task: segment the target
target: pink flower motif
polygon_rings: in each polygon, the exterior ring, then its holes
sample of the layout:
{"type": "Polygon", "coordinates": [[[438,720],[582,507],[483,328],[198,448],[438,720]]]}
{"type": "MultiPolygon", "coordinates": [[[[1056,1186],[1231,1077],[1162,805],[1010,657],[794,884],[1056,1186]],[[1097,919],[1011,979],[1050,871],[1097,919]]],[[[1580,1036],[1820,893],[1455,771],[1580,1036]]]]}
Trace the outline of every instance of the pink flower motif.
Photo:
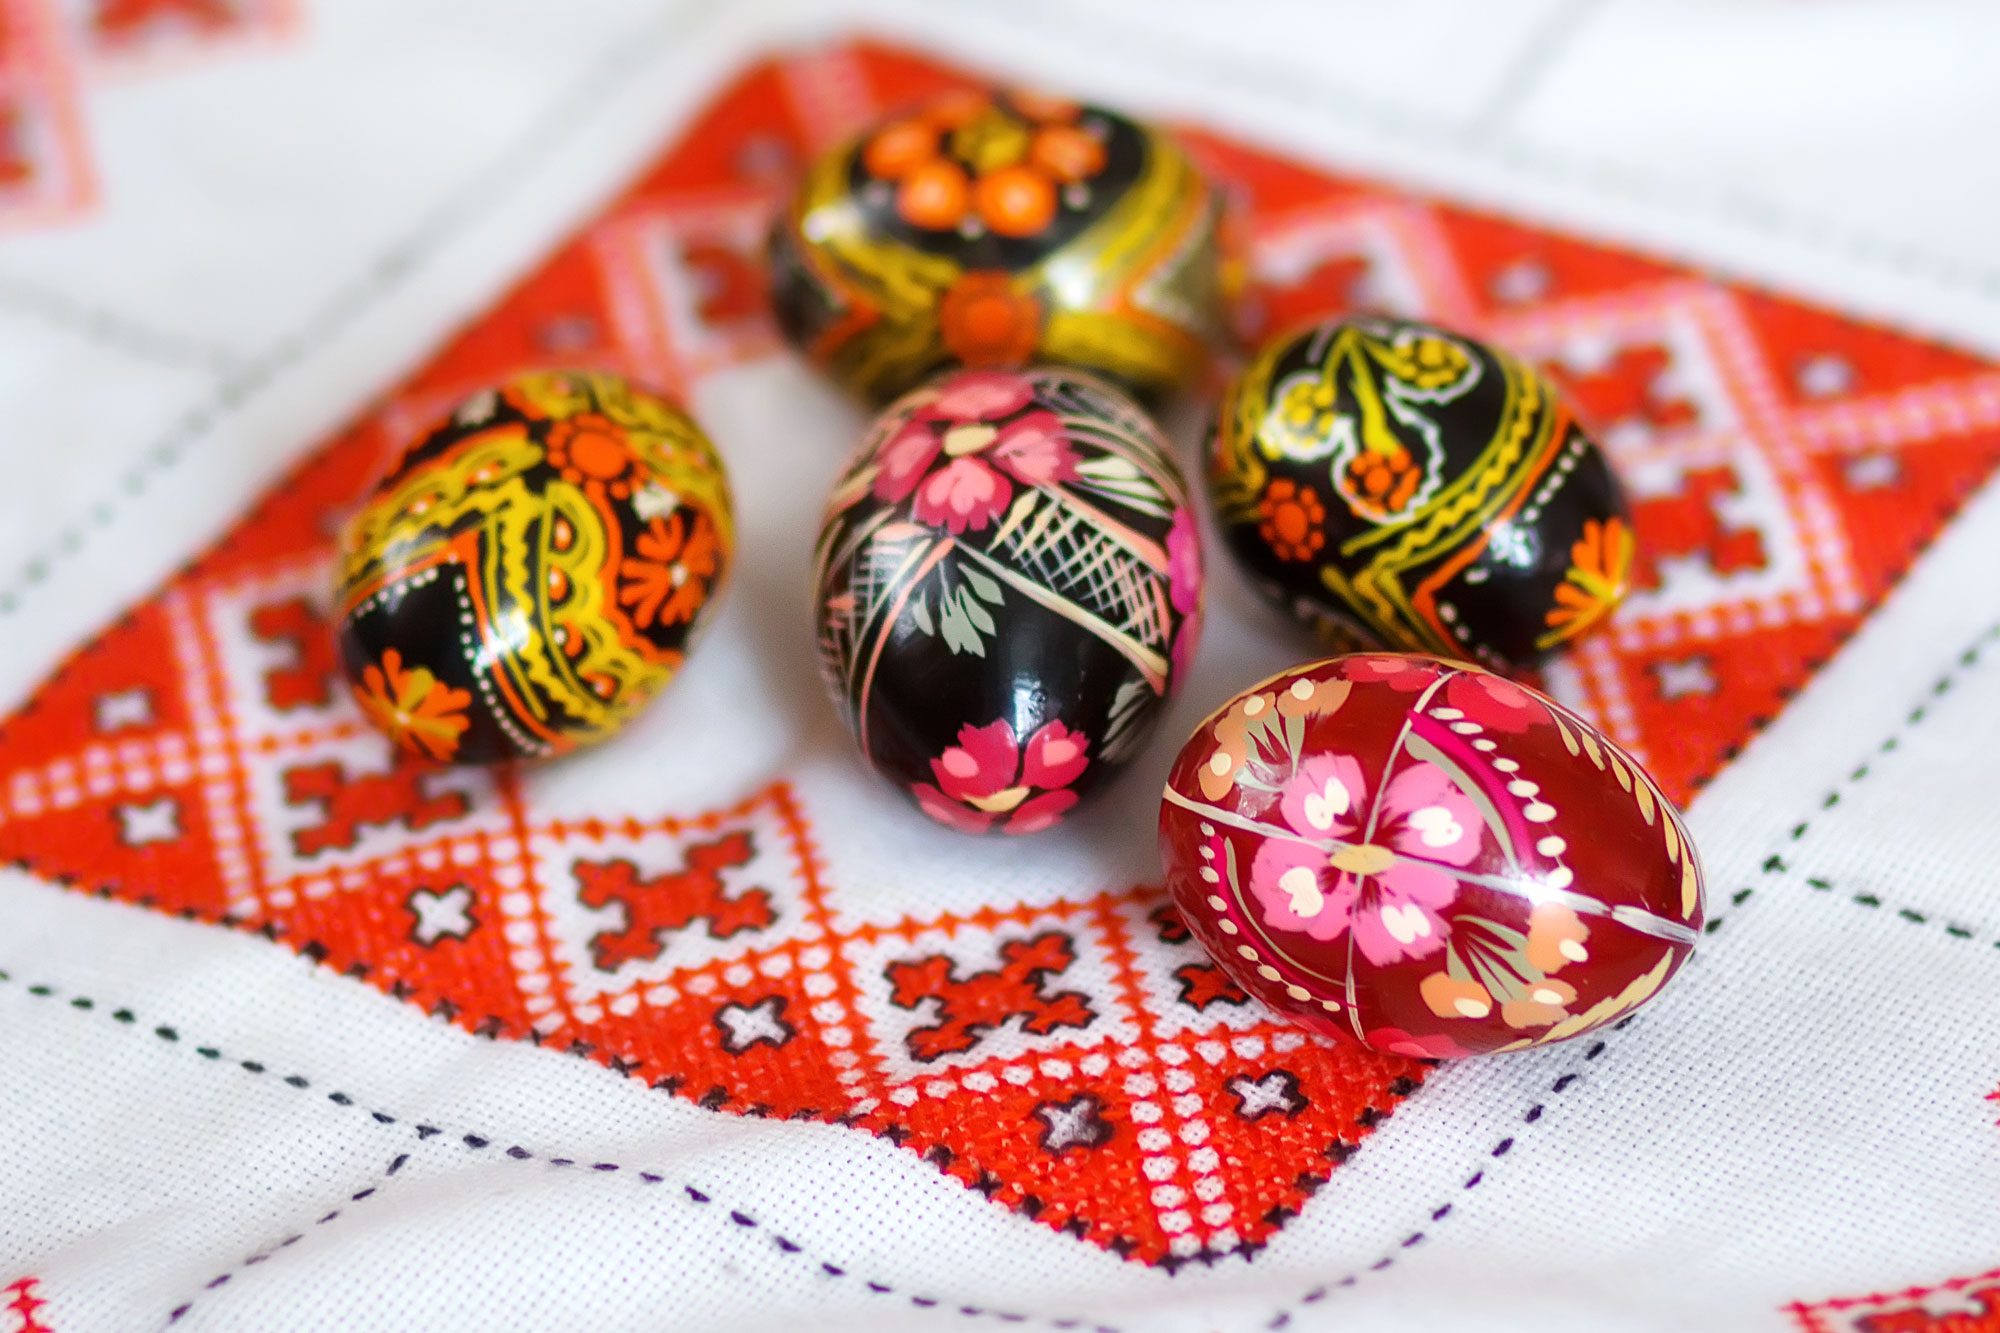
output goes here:
{"type": "Polygon", "coordinates": [[[915,489],[941,449],[941,440],[928,421],[920,417],[906,422],[877,452],[878,470],[872,490],[880,500],[892,502],[905,498],[915,489]]]}
{"type": "Polygon", "coordinates": [[[1072,786],[1088,769],[1088,739],[1056,719],[1044,724],[1021,746],[1004,718],[980,727],[963,725],[954,744],[930,761],[936,784],[916,783],[910,788],[922,811],[960,832],[983,833],[996,829],[1011,834],[1031,833],[1051,826],[1079,800],[1072,786]]]}
{"type": "Polygon", "coordinates": [[[1398,1028],[1381,1028],[1368,1031],[1364,1040],[1370,1047],[1413,1058],[1440,1059],[1459,1058],[1470,1053],[1448,1036],[1440,1034],[1417,1036],[1398,1028]]]}
{"type": "Polygon", "coordinates": [[[1087,767],[1087,740],[1056,719],[1045,725],[1031,737],[1025,750],[1021,779],[1029,786],[1044,789],[1068,787],[1080,777],[1087,767]]]}
{"type": "Polygon", "coordinates": [[[930,409],[943,421],[991,421],[1006,417],[1029,405],[1033,396],[1033,385],[1026,377],[1009,372],[986,370],[966,370],[952,376],[941,385],[930,409]]]}
{"type": "Polygon", "coordinates": [[[1168,559],[1169,602],[1182,618],[1169,649],[1170,665],[1174,682],[1185,679],[1200,638],[1202,619],[1202,557],[1199,533],[1189,509],[1181,508],[1175,511],[1165,543],[1168,559]]]}
{"type": "Polygon", "coordinates": [[[1365,799],[1365,780],[1357,760],[1346,755],[1316,755],[1303,761],[1281,790],[1280,811],[1288,826],[1307,837],[1343,838],[1357,831],[1361,807],[1365,799]]]}
{"type": "Polygon", "coordinates": [[[1397,690],[1419,691],[1435,679],[1436,669],[1429,659],[1387,653],[1352,655],[1342,664],[1345,672],[1351,679],[1384,683],[1397,690]]]}
{"type": "Polygon", "coordinates": [[[955,535],[968,529],[982,530],[1003,511],[1013,491],[1007,480],[992,468],[977,459],[959,457],[930,475],[919,488],[913,514],[919,522],[948,528],[955,535]]]}
{"type": "Polygon", "coordinates": [[[1016,484],[1049,487],[1075,478],[1077,459],[1057,414],[1032,406],[1033,386],[1026,378],[1000,371],[966,371],[948,378],[929,401],[916,406],[908,419],[880,449],[873,493],[879,499],[893,504],[916,494],[911,513],[918,522],[944,528],[955,534],[986,529],[1007,508],[1016,484]],[[941,456],[949,461],[932,472],[941,456]]]}
{"type": "Polygon", "coordinates": [[[962,726],[958,734],[958,744],[948,748],[930,763],[940,786],[954,800],[976,802],[989,798],[1012,784],[1017,774],[1019,759],[1015,737],[1005,720],[1001,719],[982,727],[962,726]]]}
{"type": "Polygon", "coordinates": [[[1203,620],[1202,613],[1198,610],[1185,617],[1175,634],[1169,650],[1169,659],[1171,675],[1169,686],[1170,692],[1178,689],[1191,669],[1194,656],[1200,642],[1203,620]]]}
{"type": "Polygon", "coordinates": [[[987,451],[994,464],[1025,485],[1049,486],[1074,479],[1076,462],[1059,418],[1053,412],[1037,409],[1002,427],[987,451]]]}
{"type": "Polygon", "coordinates": [[[1190,511],[1184,507],[1175,510],[1165,542],[1168,560],[1169,598],[1174,609],[1184,615],[1192,614],[1200,608],[1202,582],[1201,575],[1202,559],[1199,535],[1190,511]]]}
{"type": "Polygon", "coordinates": [[[1378,965],[1426,956],[1442,948],[1450,927],[1441,914],[1456,897],[1457,881],[1448,868],[1469,865],[1478,854],[1483,827],[1477,807],[1433,763],[1411,763],[1388,782],[1371,817],[1364,775],[1357,761],[1346,755],[1322,755],[1306,760],[1280,790],[1277,814],[1295,837],[1271,836],[1260,846],[1251,864],[1250,887],[1271,927],[1330,941],[1349,931],[1365,958],[1378,965]]]}
{"type": "Polygon", "coordinates": [[[1447,702],[1471,720],[1491,729],[1508,733],[1521,733],[1536,721],[1543,711],[1526,689],[1502,677],[1483,672],[1464,670],[1455,675],[1447,682],[1444,692],[1447,702]]]}

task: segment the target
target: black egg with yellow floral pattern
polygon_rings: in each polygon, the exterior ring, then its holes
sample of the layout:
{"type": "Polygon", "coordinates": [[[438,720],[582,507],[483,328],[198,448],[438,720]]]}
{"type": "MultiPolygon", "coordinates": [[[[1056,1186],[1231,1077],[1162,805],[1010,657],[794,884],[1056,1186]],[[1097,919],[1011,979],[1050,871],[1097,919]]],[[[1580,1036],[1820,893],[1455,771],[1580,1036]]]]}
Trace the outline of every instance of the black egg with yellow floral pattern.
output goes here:
{"type": "Polygon", "coordinates": [[[1382,645],[1507,667],[1533,665],[1604,624],[1628,590],[1636,547],[1626,501],[1609,465],[1544,376],[1501,350],[1450,331],[1410,321],[1371,316],[1327,321],[1274,338],[1231,385],[1220,406],[1209,451],[1208,482],[1226,540],[1260,590],[1291,613],[1347,646],[1382,645]]]}

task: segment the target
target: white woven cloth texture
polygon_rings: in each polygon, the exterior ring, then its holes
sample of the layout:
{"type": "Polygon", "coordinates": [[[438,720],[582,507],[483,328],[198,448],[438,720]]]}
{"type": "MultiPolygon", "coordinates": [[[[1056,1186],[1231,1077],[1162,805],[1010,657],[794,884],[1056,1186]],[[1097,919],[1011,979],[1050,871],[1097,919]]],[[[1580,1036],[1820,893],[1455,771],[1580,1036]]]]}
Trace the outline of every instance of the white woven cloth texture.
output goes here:
{"type": "MultiPolygon", "coordinates": [[[[1844,1317],[1793,1309],[1903,1288],[1940,1288],[1933,1310],[1977,1309],[1952,1283],[2000,1268],[2000,821],[1993,816],[2000,750],[2000,494],[1988,487],[1812,683],[1690,807],[1722,925],[1660,1002],[1608,1039],[1441,1069],[1255,1257],[1169,1271],[1125,1260],[996,1205],[894,1144],[837,1126],[721,1115],[530,1044],[485,1042],[266,941],[0,875],[0,1285],[34,1279],[31,1315],[0,1304],[0,1326],[55,1330],[207,1329],[970,1329],[1110,1326],[1139,1333],[1218,1329],[1787,1330],[1844,1317]],[[557,1172],[458,1147],[465,1134],[621,1170],[557,1172]]],[[[80,217],[0,235],[0,711],[11,711],[64,655],[214,538],[303,451],[483,306],[639,167],[749,58],[857,30],[1371,175],[1706,265],[1875,320],[2000,353],[2000,273],[1989,222],[2000,210],[1999,11],[1945,0],[1521,0],[1513,5],[1075,0],[936,7],[916,0],[434,0],[306,0],[283,38],[163,68],[77,70],[98,202],[80,217]]],[[[922,899],[969,908],[999,875],[1015,897],[1153,877],[1151,782],[1126,782],[1086,818],[1033,844],[984,844],[929,830],[830,758],[841,743],[812,674],[802,542],[859,416],[796,363],[774,362],[704,380],[693,404],[743,475],[741,576],[685,678],[599,766],[565,776],[568,804],[641,781],[698,806],[783,767],[812,790],[823,857],[851,881],[874,872],[885,914],[922,899]]],[[[1301,653],[1264,621],[1219,608],[1195,680],[1141,763],[1158,767],[1207,706],[1301,653]]]]}

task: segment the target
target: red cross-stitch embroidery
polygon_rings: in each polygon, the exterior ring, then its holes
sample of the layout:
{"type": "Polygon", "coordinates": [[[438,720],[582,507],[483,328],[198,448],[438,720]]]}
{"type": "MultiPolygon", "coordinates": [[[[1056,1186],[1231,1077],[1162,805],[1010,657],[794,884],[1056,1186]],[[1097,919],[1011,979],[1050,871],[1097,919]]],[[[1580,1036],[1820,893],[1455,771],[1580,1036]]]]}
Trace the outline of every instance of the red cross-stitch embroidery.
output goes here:
{"type": "Polygon", "coordinates": [[[1804,1333],[2000,1333],[2000,1269],[1979,1275],[1901,1291],[1840,1298],[1811,1304],[1799,1303],[1785,1308],[1804,1333]]]}
{"type": "Polygon", "coordinates": [[[252,635],[264,642],[283,645],[291,655],[291,662],[267,669],[264,680],[266,702],[274,709],[288,710],[304,706],[323,707],[328,703],[338,669],[334,635],[330,623],[305,598],[293,598],[257,607],[248,620],[252,635]]]}
{"type": "MultiPolygon", "coordinates": [[[[1213,1004],[1244,1005],[1250,998],[1216,966],[1205,962],[1188,962],[1176,967],[1172,975],[1179,985],[1178,1000],[1197,1010],[1204,1010],[1213,1004]]],[[[1162,905],[1148,917],[1156,928],[1161,943],[1184,946],[1192,938],[1183,921],[1170,905],[1162,905]]]]}
{"type": "Polygon", "coordinates": [[[287,770],[284,776],[285,799],[292,805],[317,805],[323,813],[318,822],[293,832],[292,842],[300,857],[310,857],[331,849],[352,849],[364,828],[394,825],[416,832],[440,822],[458,818],[467,812],[466,796],[455,791],[428,793],[424,785],[437,771],[400,756],[386,773],[351,774],[341,762],[326,762],[287,770]]]}
{"type": "Polygon", "coordinates": [[[1244,331],[1248,338],[1255,340],[1311,318],[1350,311],[1367,303],[1365,299],[1372,266],[1366,255],[1332,255],[1315,263],[1304,277],[1281,285],[1266,285],[1259,293],[1252,326],[1244,331]]]}
{"type": "Polygon", "coordinates": [[[1660,587],[1659,562],[1662,557],[1699,557],[1714,574],[1727,575],[1762,569],[1767,564],[1764,537],[1757,529],[1729,525],[1719,513],[1718,501],[1740,493],[1740,481],[1733,469],[1726,465],[1692,470],[1683,477],[1681,491],[1671,496],[1641,498],[1634,503],[1636,521],[1644,528],[1650,540],[1634,555],[1633,585],[1646,590],[1660,587]]]}
{"type": "Polygon", "coordinates": [[[710,936],[720,939],[771,925],[775,917],[769,892],[761,887],[732,892],[720,872],[746,865],[754,855],[749,835],[737,832],[689,847],[683,869],[643,879],[631,861],[579,862],[575,868],[581,901],[597,909],[617,904],[625,913],[625,925],[621,930],[600,932],[593,938],[592,947],[597,967],[608,972],[634,960],[659,958],[669,934],[704,920],[710,936]]]}
{"type": "Polygon", "coordinates": [[[766,308],[766,289],[760,255],[718,239],[696,238],[683,247],[683,258],[698,282],[698,315],[711,325],[724,325],[748,319],[761,318],[766,308]]]}
{"type": "Polygon", "coordinates": [[[0,1322],[0,1333],[53,1333],[53,1328],[41,1319],[40,1312],[48,1303],[37,1295],[38,1279],[25,1276],[0,1290],[0,1322]]]}
{"type": "MultiPolygon", "coordinates": [[[[525,364],[602,364],[683,388],[778,349],[743,266],[783,185],[773,175],[873,110],[965,84],[968,76],[901,51],[853,44],[755,66],[605,211],[366,415],[314,453],[222,543],[70,659],[0,730],[0,857],[80,890],[261,933],[475,1033],[577,1054],[714,1111],[817,1119],[878,1135],[1038,1223],[1139,1261],[1169,1265],[1257,1248],[1290,1219],[1427,1074],[1424,1064],[1312,1040],[1231,995],[1148,888],[1093,883],[1028,902],[1001,876],[978,902],[886,907],[899,866],[826,862],[813,826],[817,779],[761,772],[693,808],[663,807],[643,783],[598,785],[586,808],[546,806],[534,772],[451,773],[396,766],[345,690],[327,683],[298,595],[329,582],[331,519],[367,491],[383,458],[450,401],[525,364]]],[[[1244,205],[1249,268],[1291,315],[1367,302],[1485,333],[1544,364],[1610,366],[1595,405],[1628,419],[1609,446],[1636,481],[1640,543],[1673,554],[1608,629],[1554,671],[1551,683],[1643,755],[1670,794],[1684,800],[1805,682],[2000,459],[2000,371],[1967,355],[1586,241],[1289,163],[1192,130],[1183,137],[1244,205]],[[1751,525],[1762,545],[1758,563],[1729,533],[1751,525]],[[1703,514],[1659,508],[1701,496],[1703,514]]]]}
{"type": "Polygon", "coordinates": [[[1858,1321],[1858,1327],[1868,1333],[2000,1333],[2000,1284],[1986,1288],[1969,1290],[1964,1294],[1977,1308],[1971,1312],[1933,1312],[1917,1306],[1866,1316],[1858,1321]]]}
{"type": "Polygon", "coordinates": [[[1188,963],[1176,969],[1174,975],[1181,985],[1180,1000],[1196,1010],[1204,1010],[1213,1004],[1241,1005],[1248,1002],[1249,997],[1212,964],[1188,963]]]}
{"type": "Polygon", "coordinates": [[[1085,996],[1073,991],[1050,991],[1045,988],[1050,977],[1059,977],[1076,959],[1072,940],[1063,934],[1050,931],[1027,940],[1009,940],[1000,946],[1001,967],[957,978],[952,959],[940,955],[891,965],[887,971],[894,1004],[912,1010],[927,1001],[936,1002],[936,1023],[911,1030],[905,1037],[911,1056],[924,1061],[971,1049],[984,1033],[1018,1018],[1024,1030],[1041,1036],[1063,1028],[1085,1028],[1095,1017],[1085,996]]]}
{"type": "Polygon", "coordinates": [[[1571,400],[1580,418],[1601,433],[1634,423],[1661,428],[1676,428],[1694,424],[1699,419],[1696,407],[1686,397],[1661,387],[1672,358],[1666,348],[1652,343],[1621,347],[1609,366],[1586,372],[1560,366],[1552,368],[1571,400]]]}

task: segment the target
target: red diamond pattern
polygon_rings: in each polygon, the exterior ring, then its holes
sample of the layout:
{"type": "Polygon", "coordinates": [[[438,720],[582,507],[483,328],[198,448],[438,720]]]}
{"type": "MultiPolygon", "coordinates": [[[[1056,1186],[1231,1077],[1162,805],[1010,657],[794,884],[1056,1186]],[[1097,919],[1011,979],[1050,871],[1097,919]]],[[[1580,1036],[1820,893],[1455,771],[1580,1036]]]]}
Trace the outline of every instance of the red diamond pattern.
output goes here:
{"type": "MultiPolygon", "coordinates": [[[[536,775],[402,768],[329,678],[323,612],[332,525],[399,442],[460,392],[526,365],[594,363],[679,387],[776,349],[756,285],[760,220],[791,170],[831,135],[884,107],[967,79],[909,52],[850,44],[749,70],[620,199],[366,417],[322,446],[212,551],[72,657],[0,731],[0,856],[78,889],[259,932],[481,1035],[573,1051],[717,1111],[831,1121],[890,1139],[1019,1214],[1139,1261],[1170,1264],[1264,1242],[1424,1077],[1424,1065],[1317,1042],[1274,1022],[1216,975],[1149,887],[1018,901],[1002,884],[978,907],[883,919],[842,911],[865,868],[826,865],[801,781],[781,771],[705,810],[651,808],[642,793],[584,814],[550,805],[536,775]]],[[[1618,251],[1290,164],[1193,132],[1194,148],[1246,205],[1257,309],[1270,321],[1361,303],[1429,316],[1496,335],[1568,379],[1631,483],[1652,561],[1646,586],[1610,633],[1551,672],[1552,683],[1646,756],[1669,791],[1684,798],[1798,690],[2000,457],[2000,373],[1973,358],[1618,251]]]]}

